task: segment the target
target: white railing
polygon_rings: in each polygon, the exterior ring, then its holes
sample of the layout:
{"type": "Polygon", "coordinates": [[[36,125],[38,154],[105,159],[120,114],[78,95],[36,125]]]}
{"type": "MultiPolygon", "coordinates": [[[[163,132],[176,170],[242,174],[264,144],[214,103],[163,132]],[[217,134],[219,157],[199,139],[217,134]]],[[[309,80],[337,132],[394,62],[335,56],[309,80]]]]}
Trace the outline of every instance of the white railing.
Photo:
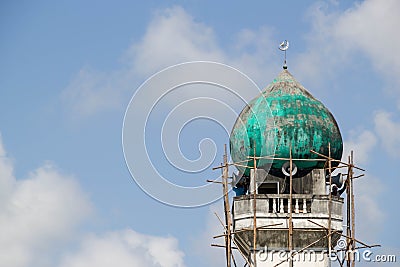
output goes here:
{"type": "MultiPolygon", "coordinates": [[[[267,212],[268,213],[289,213],[291,212],[295,214],[310,213],[311,211],[312,196],[303,194],[292,194],[292,202],[289,194],[269,194],[264,196],[257,195],[256,199],[257,203],[257,211],[267,212]]],[[[252,195],[248,195],[244,196],[239,197],[248,201],[252,201],[252,195]]],[[[242,206],[245,210],[253,206],[251,205],[242,206]]]]}
{"type": "Polygon", "coordinates": [[[311,212],[311,199],[303,198],[292,197],[292,202],[291,204],[290,198],[291,197],[287,198],[280,196],[282,197],[270,197],[266,199],[268,210],[268,212],[275,213],[290,213],[291,211],[294,213],[307,213],[311,212]]]}

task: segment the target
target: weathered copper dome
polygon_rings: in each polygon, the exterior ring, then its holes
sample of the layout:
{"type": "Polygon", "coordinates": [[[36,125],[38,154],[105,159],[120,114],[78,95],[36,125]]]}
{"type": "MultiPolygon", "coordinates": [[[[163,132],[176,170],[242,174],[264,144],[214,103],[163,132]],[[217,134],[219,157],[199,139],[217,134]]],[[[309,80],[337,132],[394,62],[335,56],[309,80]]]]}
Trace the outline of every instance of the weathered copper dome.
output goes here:
{"type": "MultiPolygon", "coordinates": [[[[274,81],[257,97],[250,102],[242,111],[237,119],[230,136],[230,148],[231,156],[234,162],[239,162],[248,167],[238,166],[239,171],[248,175],[254,161],[247,161],[249,156],[254,156],[254,145],[255,147],[255,156],[262,157],[275,155],[276,158],[289,158],[290,148],[294,159],[315,159],[320,158],[309,150],[313,150],[328,156],[328,145],[331,145],[331,157],[340,160],[343,152],[343,144],[341,134],[336,121],[333,116],[325,106],[311,95],[285,68],[274,81]]],[[[281,170],[282,166],[287,160],[280,160],[260,159],[257,163],[257,167],[267,169],[271,174],[282,177],[284,176],[281,170]]],[[[303,176],[313,169],[325,167],[323,161],[295,161],[298,169],[297,177],[303,176]]]]}

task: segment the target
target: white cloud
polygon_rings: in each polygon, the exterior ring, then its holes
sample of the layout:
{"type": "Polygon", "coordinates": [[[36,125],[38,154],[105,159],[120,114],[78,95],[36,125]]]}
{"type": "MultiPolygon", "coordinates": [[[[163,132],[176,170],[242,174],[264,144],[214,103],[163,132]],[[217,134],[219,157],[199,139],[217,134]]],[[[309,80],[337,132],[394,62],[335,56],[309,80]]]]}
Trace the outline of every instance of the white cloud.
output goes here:
{"type": "Polygon", "coordinates": [[[61,96],[62,100],[69,110],[72,116],[80,118],[89,116],[107,110],[112,110],[118,108],[122,108],[121,103],[123,103],[124,97],[126,93],[133,89],[135,85],[134,79],[135,77],[128,68],[124,68],[108,73],[98,71],[84,66],[64,90],[61,96]]]}
{"type": "Polygon", "coordinates": [[[178,243],[176,239],[171,237],[157,237],[140,234],[132,230],[124,230],[122,231],[110,232],[100,236],[90,236],[84,239],[78,252],[68,255],[62,262],[60,267],[84,267],[88,266],[105,267],[113,266],[124,267],[138,266],[171,267],[185,267],[183,259],[184,255],[178,248],[178,243]]]}
{"type": "Polygon", "coordinates": [[[70,239],[75,227],[90,214],[91,206],[87,198],[78,185],[72,178],[61,173],[50,164],[46,164],[32,172],[27,179],[17,180],[13,174],[13,167],[0,139],[0,228],[3,232],[0,236],[0,256],[2,265],[11,267],[34,266],[44,265],[47,260],[46,253],[57,249],[57,247],[70,239]]]}
{"type": "Polygon", "coordinates": [[[355,5],[354,8],[348,10],[339,17],[333,30],[336,38],[348,49],[354,51],[360,50],[366,53],[374,65],[381,73],[391,75],[387,78],[397,78],[396,82],[400,82],[399,76],[400,72],[400,54],[393,48],[400,47],[400,37],[398,34],[398,27],[400,24],[400,2],[396,0],[381,1],[377,0],[369,0],[355,5]]]}
{"type": "Polygon", "coordinates": [[[354,132],[350,134],[350,139],[345,141],[344,142],[344,149],[343,154],[342,161],[348,162],[348,157],[353,150],[354,152],[354,157],[355,163],[362,164],[367,163],[371,154],[371,151],[375,146],[377,142],[377,138],[373,132],[365,130],[360,133],[356,134],[354,132]]]}
{"type": "Polygon", "coordinates": [[[0,193],[1,191],[0,198],[0,208],[4,207],[3,206],[10,197],[15,186],[16,181],[13,174],[13,166],[11,161],[7,156],[7,154],[3,145],[1,135],[0,136],[0,193]]]}
{"type": "MultiPolygon", "coordinates": [[[[217,35],[210,26],[198,21],[179,6],[156,11],[144,34],[137,42],[133,43],[123,56],[124,65],[114,71],[104,72],[86,67],[82,69],[65,89],[61,97],[69,110],[77,117],[87,117],[105,110],[121,109],[138,83],[150,75],[168,66],[186,61],[199,60],[219,61],[237,67],[264,86],[276,75],[281,63],[280,54],[276,52],[277,40],[274,39],[274,29],[264,26],[256,30],[244,29],[238,32],[228,45],[222,46],[219,41],[217,35]]],[[[400,2],[395,0],[382,1],[374,0],[367,0],[339,13],[333,4],[319,2],[311,7],[308,15],[313,29],[306,35],[307,46],[304,53],[298,55],[289,62],[297,77],[308,84],[321,82],[336,75],[345,66],[353,65],[360,54],[364,54],[379,73],[392,85],[400,103],[400,57],[394,49],[400,45],[400,37],[397,33],[397,25],[400,25],[400,2]]]]}
{"type": "Polygon", "coordinates": [[[279,68],[279,60],[270,60],[277,54],[272,51],[276,50],[276,41],[272,41],[273,31],[266,26],[254,31],[246,29],[239,32],[230,46],[223,50],[212,28],[202,23],[198,22],[180,6],[157,11],[148,26],[144,35],[138,42],[133,43],[123,56],[124,66],[111,72],[102,72],[86,67],[82,69],[65,89],[62,94],[62,99],[71,112],[78,117],[87,117],[102,111],[121,108],[124,99],[129,99],[138,82],[143,80],[166,67],[179,63],[198,60],[205,61],[215,61],[229,64],[238,68],[257,81],[262,81],[262,85],[271,80],[279,68]],[[233,51],[232,55],[227,54],[229,50],[233,51]],[[275,45],[267,45],[271,42],[275,45]]]}
{"type": "Polygon", "coordinates": [[[137,73],[148,76],[162,69],[171,65],[187,61],[200,60],[224,61],[225,55],[218,46],[213,29],[204,24],[195,21],[193,17],[186,13],[184,9],[180,7],[174,7],[158,11],[149,25],[144,36],[140,42],[132,46],[129,52],[132,58],[134,69],[137,73]]]}
{"type": "Polygon", "coordinates": [[[311,7],[308,13],[308,19],[311,23],[312,30],[306,34],[306,51],[297,55],[292,61],[294,62],[293,67],[295,70],[296,75],[300,80],[319,85],[324,80],[333,76],[338,65],[349,60],[344,60],[343,50],[339,49],[336,44],[332,35],[332,27],[335,22],[337,14],[328,14],[326,11],[327,7],[327,3],[322,2],[318,2],[311,7]]]}
{"type": "Polygon", "coordinates": [[[387,152],[393,156],[399,157],[400,145],[400,140],[399,136],[400,130],[400,122],[396,122],[392,120],[393,115],[385,111],[377,111],[374,117],[375,130],[380,138],[383,146],[387,152]]]}
{"type": "Polygon", "coordinates": [[[257,81],[258,77],[264,84],[267,75],[276,75],[273,69],[279,70],[278,63],[270,63],[279,61],[270,59],[278,54],[273,52],[277,50],[277,42],[273,41],[273,36],[274,30],[266,26],[263,26],[256,30],[246,29],[241,30],[232,38],[232,42],[224,48],[220,43],[212,27],[197,21],[181,7],[177,6],[158,11],[149,25],[144,36],[138,43],[134,43],[128,51],[127,55],[129,59],[133,64],[134,72],[142,75],[142,77],[151,75],[164,68],[179,63],[189,61],[213,61],[220,62],[231,65],[238,68],[257,81]]]}
{"type": "Polygon", "coordinates": [[[295,61],[299,63],[295,67],[299,76],[310,82],[321,82],[323,79],[335,77],[336,73],[344,67],[358,64],[355,61],[360,54],[364,54],[370,61],[377,71],[385,78],[389,85],[392,84],[398,97],[400,98],[400,78],[400,53],[394,49],[400,45],[400,37],[398,33],[398,25],[400,25],[400,2],[395,0],[382,1],[376,0],[367,0],[356,4],[351,8],[342,12],[336,11],[333,4],[334,11],[331,12],[329,3],[323,2],[319,2],[310,8],[309,15],[313,29],[307,36],[308,45],[305,53],[301,54],[295,61]]]}
{"type": "Polygon", "coordinates": [[[138,84],[137,81],[141,81],[158,71],[168,66],[187,61],[198,60],[206,60],[223,61],[223,54],[217,46],[213,30],[205,25],[197,22],[180,7],[174,7],[157,12],[150,23],[143,38],[138,42],[133,44],[123,56],[123,60],[126,64],[119,69],[107,73],[103,73],[89,68],[83,68],[62,93],[62,99],[72,113],[78,117],[87,117],[99,112],[123,107],[124,99],[129,99],[130,95],[138,84]]]}
{"type": "Polygon", "coordinates": [[[160,237],[143,235],[131,230],[116,231],[107,233],[100,236],[90,235],[83,239],[79,250],[66,256],[65,252],[73,242],[82,239],[77,236],[77,228],[92,212],[93,208],[86,195],[81,189],[76,180],[69,176],[63,174],[49,163],[31,172],[27,179],[17,179],[13,174],[13,168],[12,161],[8,158],[0,137],[0,227],[1,231],[0,240],[0,259],[2,266],[13,267],[42,266],[55,266],[58,261],[60,267],[99,266],[143,266],[166,267],[185,267],[183,260],[184,255],[178,248],[178,241],[172,237],[160,237]]]}

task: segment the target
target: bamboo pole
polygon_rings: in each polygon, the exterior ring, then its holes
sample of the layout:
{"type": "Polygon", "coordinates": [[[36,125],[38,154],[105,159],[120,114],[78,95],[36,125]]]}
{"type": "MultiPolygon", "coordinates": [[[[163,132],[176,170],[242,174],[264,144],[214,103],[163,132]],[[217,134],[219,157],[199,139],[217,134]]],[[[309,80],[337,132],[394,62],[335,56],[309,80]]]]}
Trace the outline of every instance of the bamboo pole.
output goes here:
{"type": "MultiPolygon", "coordinates": [[[[354,242],[355,238],[355,210],[354,199],[353,180],[353,173],[354,175],[353,168],[354,164],[353,151],[351,151],[350,160],[351,167],[350,172],[350,184],[351,204],[351,228],[352,226],[351,233],[351,237],[352,251],[355,246],[354,242]]],[[[353,258],[351,266],[354,267],[355,265],[355,261],[353,258]]]]}
{"type": "MultiPolygon", "coordinates": [[[[289,239],[289,250],[290,252],[293,251],[293,227],[292,208],[292,199],[293,181],[293,177],[292,172],[293,168],[292,153],[292,149],[290,145],[290,169],[290,182],[289,180],[290,185],[289,187],[290,193],[289,202],[291,203],[288,203],[289,215],[289,237],[288,235],[289,239]]],[[[290,257],[289,262],[289,266],[292,267],[293,267],[293,261],[290,257]]]]}
{"type": "Polygon", "coordinates": [[[231,216],[229,203],[228,186],[228,170],[227,151],[227,147],[225,143],[224,148],[224,155],[223,157],[224,165],[222,177],[222,182],[224,198],[224,211],[226,227],[225,245],[226,247],[226,255],[227,267],[231,267],[231,257],[232,253],[231,242],[231,216]]]}
{"type": "Polygon", "coordinates": [[[256,178],[257,174],[256,157],[256,144],[254,141],[253,151],[254,149],[253,156],[254,156],[253,161],[253,266],[256,267],[257,265],[256,258],[257,254],[256,252],[257,232],[257,228],[256,209],[256,178]]]}
{"type": "MultiPolygon", "coordinates": [[[[326,159],[329,159],[334,162],[338,162],[349,167],[351,164],[343,162],[339,160],[333,159],[332,158],[317,152],[313,150],[310,150],[310,152],[311,152],[326,159]]],[[[353,166],[350,167],[354,168],[357,169],[361,171],[365,171],[365,169],[363,169],[353,165],[353,166]]]]}
{"type": "Polygon", "coordinates": [[[329,215],[328,222],[328,242],[329,250],[328,248],[329,255],[331,255],[332,247],[332,234],[331,236],[332,228],[331,230],[332,224],[332,191],[331,193],[332,187],[332,173],[331,150],[331,146],[329,142],[328,144],[328,155],[329,159],[328,162],[329,182],[329,188],[328,192],[329,196],[328,211],[328,217],[329,215]]]}
{"type": "MultiPolygon", "coordinates": [[[[346,208],[347,212],[346,217],[346,231],[347,235],[346,242],[346,251],[347,251],[352,247],[351,240],[351,193],[350,189],[351,185],[350,186],[351,174],[351,167],[348,168],[348,173],[346,181],[347,185],[346,189],[347,201],[346,208]]],[[[351,267],[351,261],[350,257],[346,257],[346,265],[347,267],[351,267]]],[[[350,156],[348,156],[348,160],[349,164],[351,164],[351,160],[350,156]]]]}

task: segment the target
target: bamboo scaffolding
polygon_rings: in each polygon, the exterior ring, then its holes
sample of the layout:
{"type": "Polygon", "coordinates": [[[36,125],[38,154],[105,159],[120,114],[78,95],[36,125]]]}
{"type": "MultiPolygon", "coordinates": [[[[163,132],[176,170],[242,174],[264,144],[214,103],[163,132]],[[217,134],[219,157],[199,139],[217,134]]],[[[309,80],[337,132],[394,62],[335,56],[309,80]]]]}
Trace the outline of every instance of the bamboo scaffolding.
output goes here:
{"type": "MultiPolygon", "coordinates": [[[[247,258],[239,248],[238,250],[241,255],[242,255],[243,259],[245,259],[246,263],[250,266],[250,263],[247,258]]],[[[216,212],[214,212],[214,213],[225,230],[225,231],[227,230],[226,227],[216,212]]],[[[239,247],[235,240],[233,239],[231,239],[234,244],[238,247],[239,247]]],[[[238,235],[238,239],[240,238],[238,235]]]]}
{"type": "MultiPolygon", "coordinates": [[[[256,209],[257,209],[256,197],[257,191],[257,160],[266,159],[277,160],[289,160],[290,164],[290,172],[289,181],[290,191],[288,209],[289,216],[288,221],[289,234],[288,243],[288,247],[289,251],[293,251],[293,209],[292,205],[293,199],[292,193],[293,187],[293,175],[292,173],[294,161],[324,161],[329,175],[329,190],[328,194],[329,198],[328,207],[328,227],[309,220],[312,223],[317,225],[326,231],[326,235],[311,243],[300,250],[293,253],[286,259],[276,265],[277,266],[288,260],[290,265],[293,266],[293,256],[301,252],[317,243],[324,238],[328,238],[328,243],[329,253],[337,253],[341,251],[351,251],[357,249],[377,247],[381,245],[368,245],[355,238],[355,220],[354,187],[353,180],[364,176],[364,174],[354,176],[354,170],[365,171],[365,170],[354,165],[354,154],[352,150],[347,163],[332,158],[331,153],[331,147],[329,142],[327,156],[312,150],[309,150],[323,159],[293,159],[291,147],[289,158],[269,156],[259,157],[256,156],[256,146],[253,147],[254,151],[253,156],[249,156],[247,160],[233,163],[228,163],[227,157],[226,144],[224,148],[224,163],[212,170],[222,169],[222,181],[207,180],[207,182],[222,184],[223,188],[224,204],[225,225],[216,213],[218,219],[223,226],[225,231],[223,235],[214,236],[214,238],[225,237],[225,245],[212,244],[212,246],[226,248],[226,253],[227,267],[231,267],[231,258],[236,267],[236,262],[232,253],[232,249],[237,249],[240,253],[248,265],[256,267],[257,235],[257,230],[262,230],[269,227],[281,225],[284,223],[261,226],[257,227],[256,209]],[[235,231],[231,231],[232,221],[230,210],[228,191],[228,173],[229,166],[241,166],[247,168],[250,166],[239,163],[249,162],[253,160],[253,174],[252,189],[253,227],[235,231]],[[346,235],[337,230],[332,230],[332,196],[331,192],[332,184],[332,171],[341,168],[347,168],[347,174],[342,174],[347,177],[346,182],[346,187],[347,202],[346,235]],[[239,248],[238,244],[232,237],[233,234],[239,233],[246,231],[253,231],[253,238],[252,247],[253,253],[252,264],[239,248]],[[332,237],[334,233],[346,238],[346,248],[341,250],[333,250],[332,237]],[[333,167],[332,162],[338,163],[340,166],[333,167]],[[363,245],[356,248],[356,243],[363,245]],[[232,242],[237,246],[232,248],[232,242]]],[[[355,267],[355,259],[348,257],[338,262],[342,267],[345,260],[347,261],[347,267],[355,267]]],[[[305,229],[308,231],[321,231],[317,229],[305,229]]],[[[243,242],[245,241],[239,236],[234,237],[243,242]]],[[[278,227],[273,229],[288,229],[278,227]]]]}
{"type": "MultiPolygon", "coordinates": [[[[304,247],[298,251],[291,253],[291,254],[287,259],[283,260],[277,264],[273,266],[276,267],[289,260],[289,258],[293,258],[293,256],[303,251],[317,243],[328,236],[329,235],[326,235],[322,237],[313,242],[308,245],[304,247]]],[[[332,232],[331,235],[339,231],[336,230],[332,232]]]]}
{"type": "MultiPolygon", "coordinates": [[[[214,247],[227,248],[226,245],[215,244],[211,244],[212,247],[214,247]]],[[[231,245],[231,249],[239,249],[236,247],[232,247],[231,245]]]]}
{"type": "MultiPolygon", "coordinates": [[[[367,248],[375,247],[377,246],[381,246],[379,245],[368,245],[359,240],[358,241],[355,237],[354,240],[354,241],[358,243],[359,243],[367,248]]],[[[328,228],[311,220],[307,220],[310,222],[326,230],[328,229],[328,228]]],[[[347,238],[348,236],[349,238],[349,236],[342,233],[339,233],[339,235],[340,235],[347,238]]]]}
{"type": "MultiPolygon", "coordinates": [[[[283,223],[277,223],[275,224],[268,225],[262,226],[260,226],[255,229],[259,230],[262,230],[266,228],[279,225],[283,225],[283,223]]],[[[235,234],[237,233],[249,231],[253,231],[253,228],[246,228],[236,231],[232,231],[231,234],[235,234]]],[[[227,234],[221,234],[223,235],[218,235],[213,237],[214,239],[217,238],[223,237],[227,234]]],[[[277,229],[279,229],[278,227],[277,229]]]]}

